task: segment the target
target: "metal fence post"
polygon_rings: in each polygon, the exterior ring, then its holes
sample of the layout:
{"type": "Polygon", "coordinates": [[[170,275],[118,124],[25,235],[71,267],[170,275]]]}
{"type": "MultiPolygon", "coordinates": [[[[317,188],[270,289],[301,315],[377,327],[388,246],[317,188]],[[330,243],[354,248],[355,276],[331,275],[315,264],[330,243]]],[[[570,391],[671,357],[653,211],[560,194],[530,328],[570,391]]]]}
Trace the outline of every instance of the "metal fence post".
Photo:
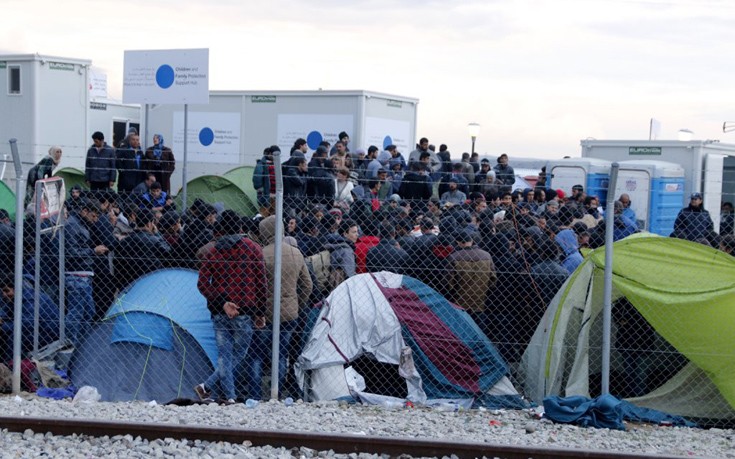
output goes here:
{"type": "Polygon", "coordinates": [[[18,151],[16,139],[9,139],[10,147],[16,175],[16,209],[15,240],[14,281],[14,315],[13,360],[12,391],[16,394],[20,392],[21,360],[22,307],[23,279],[23,249],[24,185],[26,181],[23,175],[21,160],[18,151]]]}
{"type": "Polygon", "coordinates": [[[615,189],[619,167],[619,163],[615,162],[611,164],[611,168],[605,212],[605,257],[604,280],[603,305],[603,325],[601,375],[601,394],[609,394],[610,374],[611,331],[612,315],[611,317],[613,257],[613,235],[615,212],[614,214],[615,189]]]}
{"type": "Polygon", "coordinates": [[[271,376],[271,399],[278,399],[279,389],[279,377],[280,323],[281,295],[282,255],[283,233],[283,182],[280,151],[277,150],[273,152],[273,160],[275,167],[276,189],[276,204],[275,241],[275,250],[274,254],[275,260],[273,293],[274,297],[273,306],[272,343],[271,376]]]}

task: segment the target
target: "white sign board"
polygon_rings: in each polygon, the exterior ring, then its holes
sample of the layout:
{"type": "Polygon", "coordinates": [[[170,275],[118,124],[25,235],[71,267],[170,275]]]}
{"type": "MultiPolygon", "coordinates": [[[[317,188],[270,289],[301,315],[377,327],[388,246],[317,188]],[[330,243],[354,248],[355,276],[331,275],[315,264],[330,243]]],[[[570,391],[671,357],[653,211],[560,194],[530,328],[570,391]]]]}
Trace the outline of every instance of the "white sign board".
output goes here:
{"type": "Polygon", "coordinates": [[[158,50],[124,51],[124,62],[123,103],[158,104],[209,104],[209,89],[208,82],[209,72],[208,63],[209,49],[185,49],[183,50],[158,50]]]}
{"type": "Polygon", "coordinates": [[[407,154],[412,150],[413,142],[409,139],[410,135],[410,124],[406,121],[395,120],[373,117],[366,117],[365,122],[365,140],[364,142],[366,146],[374,145],[382,150],[389,145],[395,145],[398,149],[398,151],[407,154]]]}
{"type": "MultiPolygon", "coordinates": [[[[64,180],[60,177],[53,177],[36,181],[36,190],[40,190],[41,196],[41,209],[40,213],[41,219],[46,219],[58,215],[63,207],[66,194],[64,180]]],[[[35,208],[38,193],[34,193],[33,204],[35,208]]]]}
{"type": "MultiPolygon", "coordinates": [[[[332,145],[339,140],[338,134],[343,131],[349,133],[354,132],[354,119],[352,115],[300,114],[282,114],[278,116],[277,143],[283,153],[283,162],[289,158],[288,154],[296,139],[301,138],[306,139],[310,154],[314,151],[322,141],[327,141],[332,145]]],[[[308,160],[311,155],[306,155],[308,160]]]]}
{"type": "MultiPolygon", "coordinates": [[[[238,112],[188,112],[188,136],[187,153],[189,162],[232,164],[240,164],[241,114],[238,112]]],[[[183,152],[184,146],[184,114],[182,110],[173,113],[173,150],[177,152],[183,152]]]]}

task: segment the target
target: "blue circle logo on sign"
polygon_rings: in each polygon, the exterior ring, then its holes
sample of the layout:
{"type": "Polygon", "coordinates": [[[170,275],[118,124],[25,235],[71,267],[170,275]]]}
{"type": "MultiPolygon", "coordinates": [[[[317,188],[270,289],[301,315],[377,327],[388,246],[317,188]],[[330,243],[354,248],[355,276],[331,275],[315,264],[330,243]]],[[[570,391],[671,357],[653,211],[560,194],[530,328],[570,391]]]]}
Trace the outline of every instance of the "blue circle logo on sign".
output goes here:
{"type": "Polygon", "coordinates": [[[156,72],[156,82],[159,87],[166,89],[170,87],[174,82],[175,74],[173,69],[171,66],[164,64],[159,67],[156,72]]]}
{"type": "Polygon", "coordinates": [[[383,149],[385,149],[385,148],[393,143],[392,138],[391,136],[385,136],[384,140],[383,141],[383,149]]]}
{"type": "Polygon", "coordinates": [[[322,134],[317,131],[312,131],[307,135],[307,139],[306,139],[308,147],[312,150],[316,150],[319,146],[323,139],[322,134]]]}
{"type": "Polygon", "coordinates": [[[212,144],[214,139],[214,134],[211,128],[205,127],[200,130],[199,135],[199,139],[200,143],[204,146],[208,146],[212,144]]]}

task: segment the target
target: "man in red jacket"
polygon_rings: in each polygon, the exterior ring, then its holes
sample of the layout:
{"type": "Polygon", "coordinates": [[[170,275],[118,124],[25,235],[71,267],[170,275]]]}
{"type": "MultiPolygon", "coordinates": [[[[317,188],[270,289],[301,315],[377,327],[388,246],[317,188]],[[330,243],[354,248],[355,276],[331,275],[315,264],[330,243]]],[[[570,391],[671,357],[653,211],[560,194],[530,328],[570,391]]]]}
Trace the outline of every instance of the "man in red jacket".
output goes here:
{"type": "Polygon", "coordinates": [[[216,232],[220,237],[201,265],[199,272],[198,289],[207,300],[207,304],[212,316],[219,356],[216,369],[205,382],[196,386],[194,390],[201,399],[209,399],[215,384],[219,381],[223,393],[222,398],[233,404],[236,396],[235,392],[234,373],[247,353],[252,339],[253,327],[260,329],[265,325],[265,310],[268,284],[266,276],[263,253],[261,247],[246,237],[241,235],[241,218],[234,211],[225,211],[216,224],[216,232]]]}

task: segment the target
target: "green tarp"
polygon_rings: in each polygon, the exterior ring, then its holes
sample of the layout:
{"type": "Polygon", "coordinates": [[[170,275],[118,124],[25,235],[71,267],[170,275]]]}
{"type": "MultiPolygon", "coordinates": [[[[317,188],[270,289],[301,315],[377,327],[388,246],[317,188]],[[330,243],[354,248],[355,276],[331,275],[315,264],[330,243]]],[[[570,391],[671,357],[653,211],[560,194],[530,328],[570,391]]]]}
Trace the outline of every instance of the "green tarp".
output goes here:
{"type": "Polygon", "coordinates": [[[78,169],[70,167],[66,167],[58,170],[53,175],[63,178],[67,194],[70,193],[72,187],[79,185],[83,189],[87,189],[84,172],[78,169]]]}
{"type": "MultiPolygon", "coordinates": [[[[187,208],[191,206],[195,199],[199,198],[211,204],[220,203],[227,209],[233,210],[245,216],[254,216],[257,212],[257,208],[249,198],[243,189],[228,178],[210,175],[198,177],[188,182],[187,187],[187,208]]],[[[182,207],[182,193],[180,189],[177,195],[175,201],[180,210],[182,207]]]]}

